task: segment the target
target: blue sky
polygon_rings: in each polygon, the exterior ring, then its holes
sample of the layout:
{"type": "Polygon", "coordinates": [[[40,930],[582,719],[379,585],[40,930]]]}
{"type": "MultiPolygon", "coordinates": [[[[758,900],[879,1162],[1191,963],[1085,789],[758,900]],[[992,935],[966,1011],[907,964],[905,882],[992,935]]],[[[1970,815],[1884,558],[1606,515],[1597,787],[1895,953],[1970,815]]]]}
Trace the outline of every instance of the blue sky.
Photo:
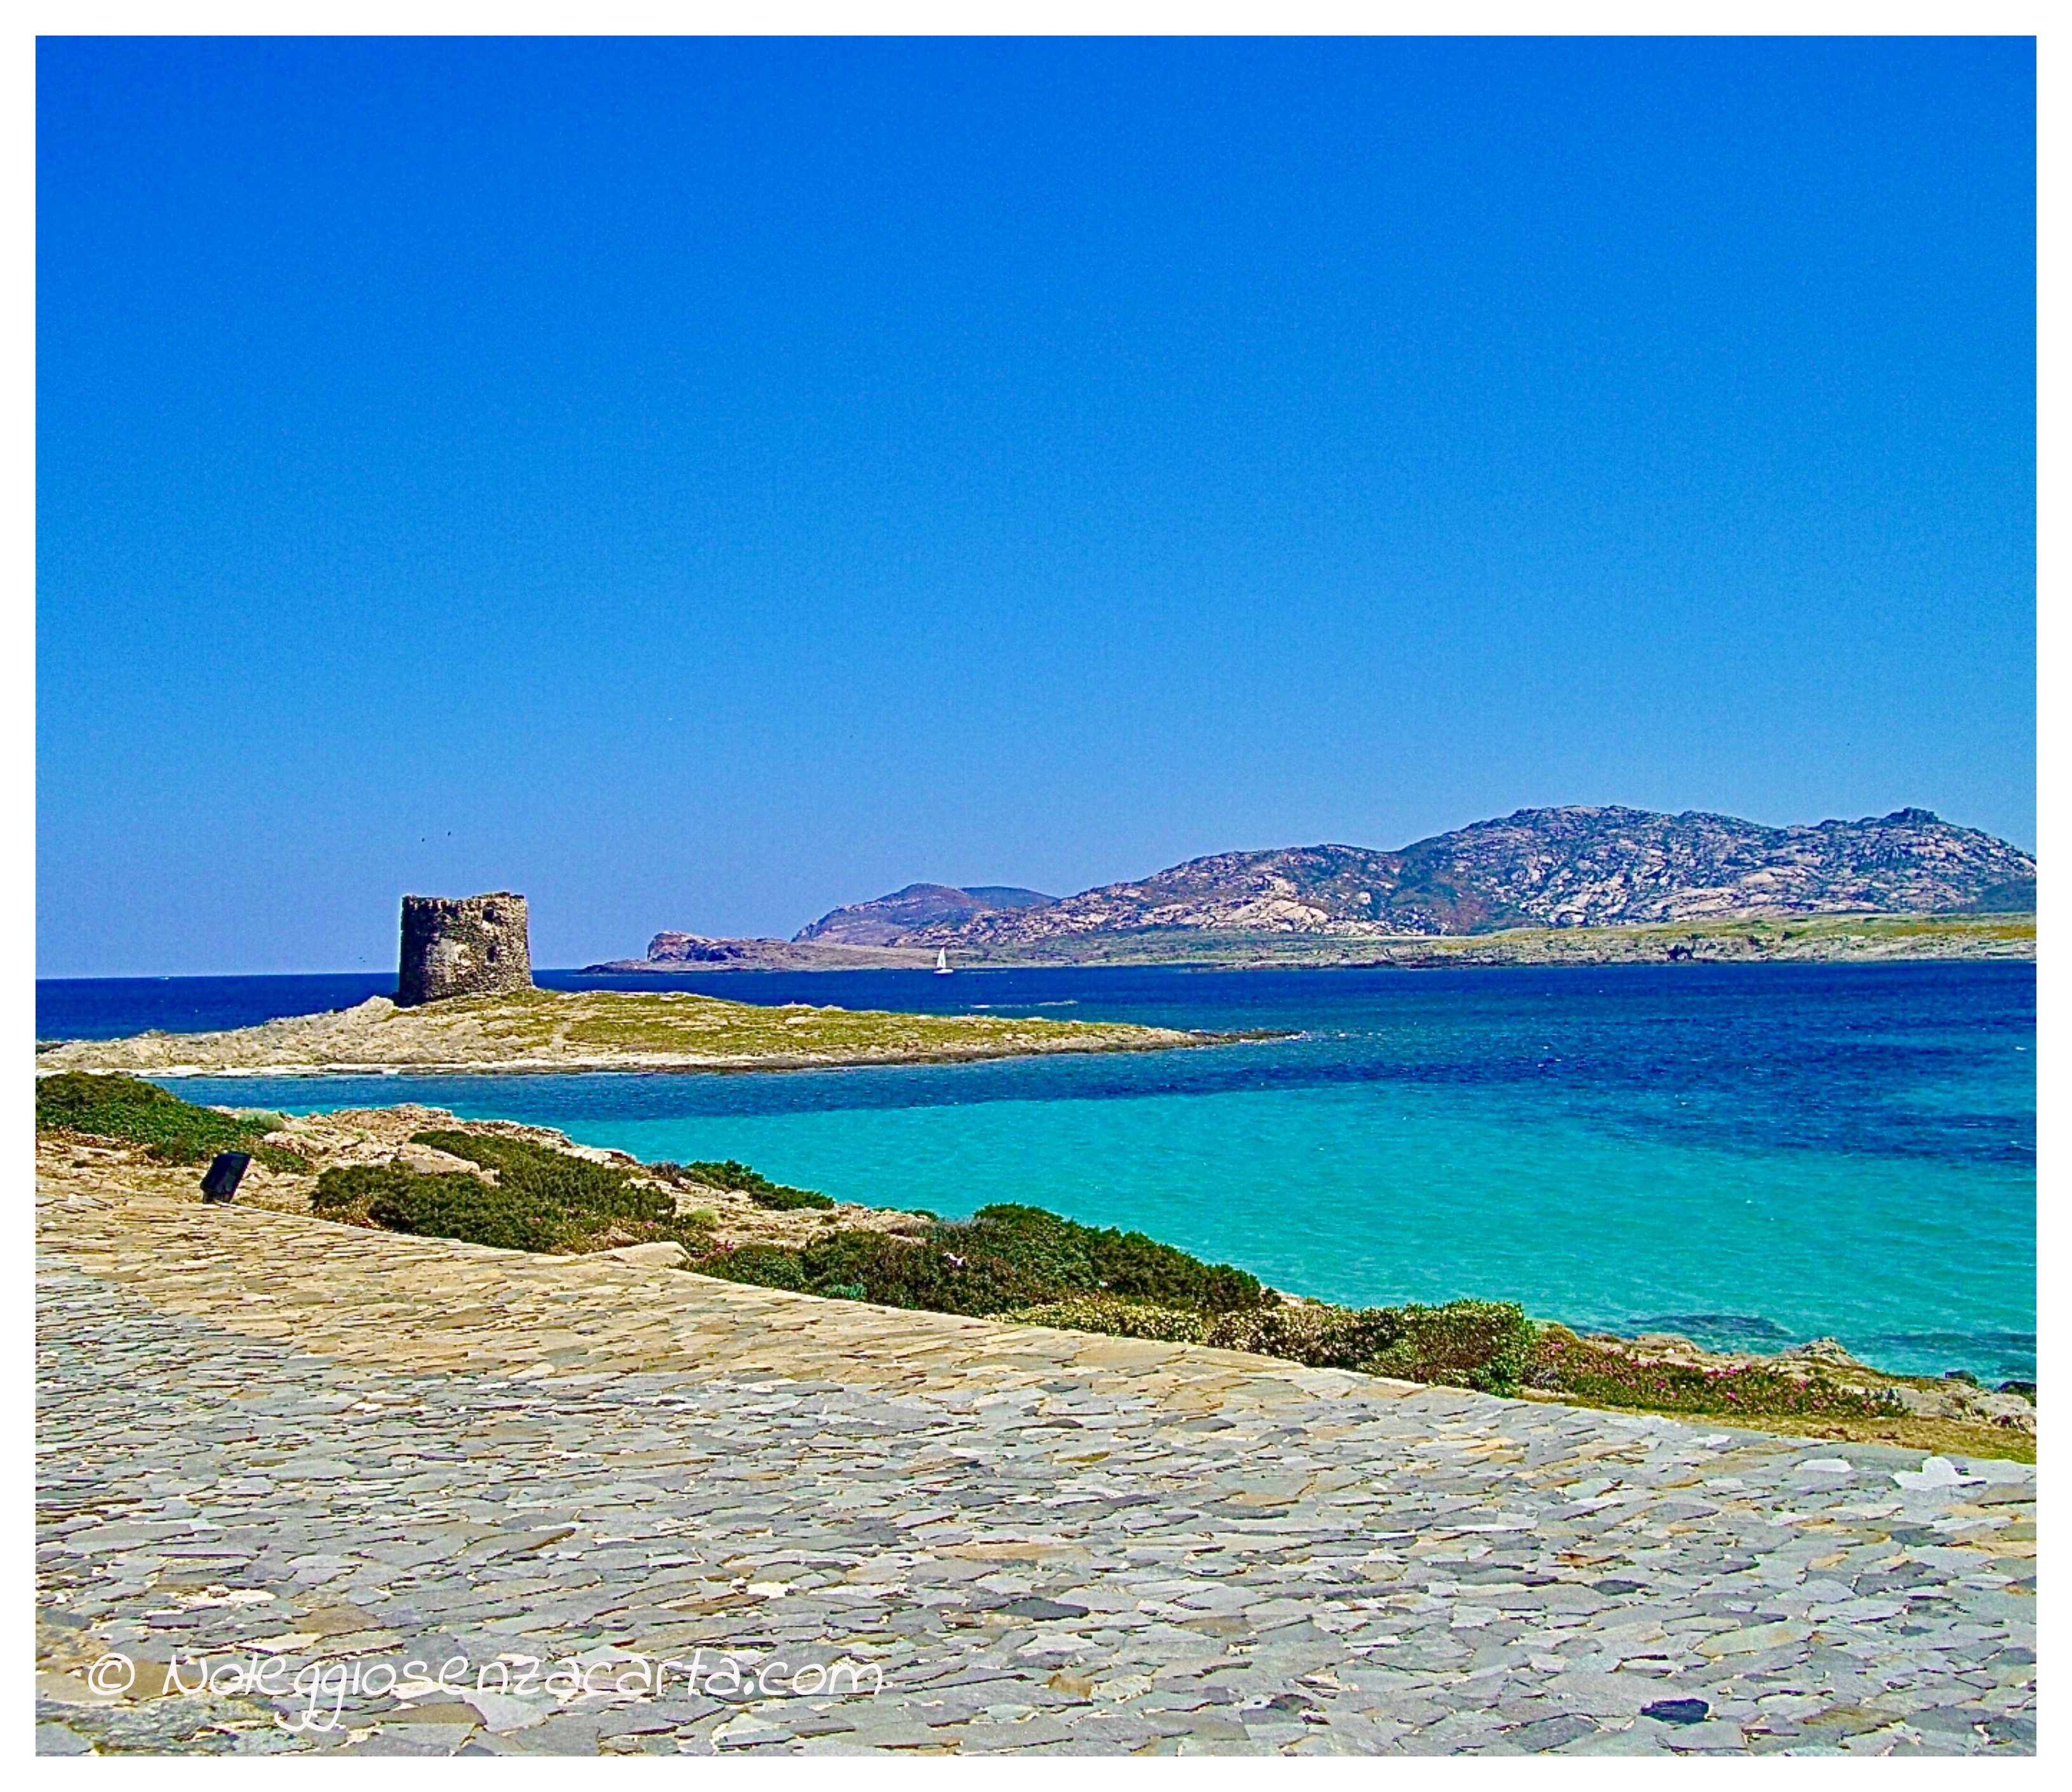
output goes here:
{"type": "Polygon", "coordinates": [[[1797,822],[1917,804],[2034,845],[2034,55],[2029,42],[303,42],[44,39],[39,72],[39,970],[43,976],[349,969],[391,963],[401,892],[526,891],[542,964],[633,953],[658,929],[787,934],[826,908],[918,879],[1076,890],[1211,851],[1332,840],[1387,847],[1527,804],[1614,802],[1797,822]]]}

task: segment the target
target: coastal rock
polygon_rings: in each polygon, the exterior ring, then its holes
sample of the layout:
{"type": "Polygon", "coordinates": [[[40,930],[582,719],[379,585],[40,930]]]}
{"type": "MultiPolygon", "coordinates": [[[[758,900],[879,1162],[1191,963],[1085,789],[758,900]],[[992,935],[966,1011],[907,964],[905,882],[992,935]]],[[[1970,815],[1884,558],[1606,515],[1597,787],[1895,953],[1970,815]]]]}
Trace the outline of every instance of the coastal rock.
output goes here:
{"type": "Polygon", "coordinates": [[[1832,1337],[1821,1337],[1779,1353],[1780,1360],[1848,1368],[1861,1367],[1860,1361],[1836,1339],[1832,1337]]]}

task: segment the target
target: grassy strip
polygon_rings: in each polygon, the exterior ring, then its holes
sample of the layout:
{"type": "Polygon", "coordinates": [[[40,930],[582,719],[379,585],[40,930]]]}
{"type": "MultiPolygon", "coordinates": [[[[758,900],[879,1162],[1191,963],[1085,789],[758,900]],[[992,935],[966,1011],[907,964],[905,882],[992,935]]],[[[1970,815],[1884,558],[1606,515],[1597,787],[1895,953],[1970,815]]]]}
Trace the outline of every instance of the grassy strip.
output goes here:
{"type": "Polygon", "coordinates": [[[306,1172],[310,1165],[296,1153],[260,1142],[282,1122],[279,1116],[236,1116],[183,1101],[149,1082],[125,1075],[71,1072],[39,1079],[36,1084],[36,1131],[74,1132],[135,1146],[158,1161],[175,1165],[203,1162],[224,1151],[244,1151],[275,1170],[306,1172]]]}
{"type": "MultiPolygon", "coordinates": [[[[554,993],[532,1004],[520,1028],[540,1034],[544,1045],[558,1034],[569,1048],[727,1057],[868,1058],[877,1056],[955,1056],[1063,1049],[1104,1050],[1192,1043],[1187,1035],[1127,1025],[985,1014],[917,1014],[791,1004],[778,1008],[733,1002],[683,991],[554,993]]],[[[512,1013],[512,1003],[500,997],[499,1013],[512,1013]]]]}

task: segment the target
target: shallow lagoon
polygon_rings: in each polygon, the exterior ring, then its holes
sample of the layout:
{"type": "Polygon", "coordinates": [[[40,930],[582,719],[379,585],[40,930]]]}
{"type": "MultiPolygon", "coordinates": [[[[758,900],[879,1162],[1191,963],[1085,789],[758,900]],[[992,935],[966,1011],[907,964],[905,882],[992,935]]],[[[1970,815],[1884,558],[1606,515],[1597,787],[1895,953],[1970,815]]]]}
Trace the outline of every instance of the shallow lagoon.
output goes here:
{"type": "MultiPolygon", "coordinates": [[[[2035,1330],[2035,974],[2029,964],[1927,964],[1412,972],[1191,972],[1177,970],[715,974],[662,980],[735,999],[932,1009],[974,1009],[1218,1029],[1285,1028],[1297,1037],[1196,1052],[754,1075],[186,1080],[188,1097],[294,1110],[420,1099],[475,1116],[530,1120],[650,1159],[738,1157],[778,1178],[857,1200],[960,1213],[990,1201],[1025,1200],[1240,1263],[1285,1288],[1351,1302],[1507,1295],[1540,1316],[1626,1330],[1667,1326],[1712,1344],[1772,1348],[1827,1333],[1892,1369],[2032,1377],[2035,1330]]],[[[381,978],[190,980],[39,985],[40,1036],[232,1025],[360,999],[381,978]]],[[[559,987],[655,987],[655,980],[542,974],[559,987]]]]}

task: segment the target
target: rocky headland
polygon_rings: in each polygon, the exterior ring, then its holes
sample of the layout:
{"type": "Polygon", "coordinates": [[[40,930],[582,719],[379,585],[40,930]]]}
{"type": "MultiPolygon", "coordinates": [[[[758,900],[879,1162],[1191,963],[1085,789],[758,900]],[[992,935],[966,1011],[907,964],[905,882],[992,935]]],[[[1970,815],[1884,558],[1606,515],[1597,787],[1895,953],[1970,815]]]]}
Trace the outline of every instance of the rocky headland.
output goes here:
{"type": "Polygon", "coordinates": [[[798,942],[882,947],[898,944],[908,935],[927,928],[955,928],[985,918],[1009,916],[1053,906],[1059,899],[1036,890],[1013,886],[951,886],[919,882],[869,902],[839,908],[809,925],[794,937],[798,942]]]}

